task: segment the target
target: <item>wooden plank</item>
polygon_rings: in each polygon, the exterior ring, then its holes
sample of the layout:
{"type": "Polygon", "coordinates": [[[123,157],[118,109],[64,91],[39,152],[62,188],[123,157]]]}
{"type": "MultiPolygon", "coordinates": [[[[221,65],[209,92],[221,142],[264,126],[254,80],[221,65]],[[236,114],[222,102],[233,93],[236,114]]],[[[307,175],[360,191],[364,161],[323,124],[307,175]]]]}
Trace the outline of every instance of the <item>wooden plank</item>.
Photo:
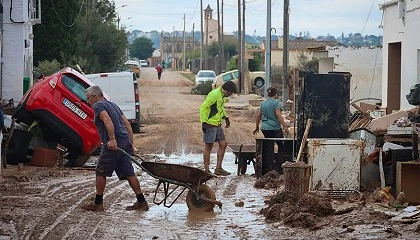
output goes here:
{"type": "Polygon", "coordinates": [[[351,105],[355,108],[365,116],[369,118],[371,118],[370,114],[362,109],[356,104],[355,103],[351,103],[351,105]]]}
{"type": "Polygon", "coordinates": [[[306,143],[308,136],[312,121],[312,119],[308,119],[307,122],[305,129],[305,130],[300,147],[297,158],[297,161],[301,161],[303,157],[303,150],[306,144],[306,143]]]}
{"type": "Polygon", "coordinates": [[[384,188],[385,186],[385,179],[383,167],[382,150],[383,149],[379,148],[379,168],[380,176],[381,188],[384,188]]]}
{"type": "Polygon", "coordinates": [[[261,139],[256,139],[256,157],[255,162],[256,160],[255,167],[255,174],[257,178],[260,178],[262,175],[262,150],[263,140],[261,139]]]}
{"type": "Polygon", "coordinates": [[[407,135],[391,135],[385,134],[384,136],[384,140],[390,142],[412,142],[413,140],[412,136],[411,134],[407,135]]]}

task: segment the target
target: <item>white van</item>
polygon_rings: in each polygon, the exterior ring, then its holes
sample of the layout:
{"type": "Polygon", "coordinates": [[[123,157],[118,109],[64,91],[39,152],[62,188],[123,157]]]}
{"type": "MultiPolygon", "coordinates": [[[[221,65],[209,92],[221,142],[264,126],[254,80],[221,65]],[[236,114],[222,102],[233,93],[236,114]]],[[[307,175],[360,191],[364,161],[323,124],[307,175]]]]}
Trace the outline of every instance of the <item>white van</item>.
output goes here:
{"type": "Polygon", "coordinates": [[[137,79],[134,73],[130,72],[113,72],[111,73],[105,73],[91,74],[85,75],[88,79],[98,86],[109,96],[110,100],[118,105],[123,112],[126,117],[131,124],[134,133],[140,133],[140,111],[139,92],[138,88],[137,79]]]}

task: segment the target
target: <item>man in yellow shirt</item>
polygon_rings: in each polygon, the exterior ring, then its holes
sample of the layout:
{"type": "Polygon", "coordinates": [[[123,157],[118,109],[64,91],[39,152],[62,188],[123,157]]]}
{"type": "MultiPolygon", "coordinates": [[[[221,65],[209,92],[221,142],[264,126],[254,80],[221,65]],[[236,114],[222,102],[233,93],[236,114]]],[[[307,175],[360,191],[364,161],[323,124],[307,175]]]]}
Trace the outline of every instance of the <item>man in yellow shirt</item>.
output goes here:
{"type": "Polygon", "coordinates": [[[205,147],[203,155],[205,171],[209,172],[210,155],[214,142],[218,142],[219,146],[217,153],[217,159],[216,168],[213,172],[217,175],[227,175],[231,174],[222,168],[222,163],[227,145],[223,130],[221,126],[223,119],[226,123],[226,128],[230,127],[230,122],[226,114],[224,106],[229,96],[236,92],[236,87],[235,83],[231,81],[227,81],[222,86],[211,91],[207,96],[200,108],[200,122],[202,123],[203,141],[205,143],[205,147]]]}

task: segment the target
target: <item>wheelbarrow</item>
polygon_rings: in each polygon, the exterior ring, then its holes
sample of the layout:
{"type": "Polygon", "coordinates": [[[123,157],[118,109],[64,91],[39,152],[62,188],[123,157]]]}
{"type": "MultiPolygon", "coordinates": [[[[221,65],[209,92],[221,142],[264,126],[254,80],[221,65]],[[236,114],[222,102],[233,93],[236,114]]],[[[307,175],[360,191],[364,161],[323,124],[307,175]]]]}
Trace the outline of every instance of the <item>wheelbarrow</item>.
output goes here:
{"type": "Polygon", "coordinates": [[[129,156],[132,161],[144,171],[154,178],[158,179],[158,184],[154,192],[153,203],[157,205],[163,204],[166,207],[170,208],[187,188],[189,190],[186,197],[186,202],[189,210],[198,211],[206,211],[204,212],[212,211],[215,205],[218,205],[221,210],[222,206],[222,202],[216,200],[214,191],[208,186],[204,184],[204,183],[212,178],[217,176],[197,168],[176,164],[161,163],[144,161],[139,155],[131,155],[119,148],[120,151],[129,156]],[[163,188],[163,193],[160,193],[162,199],[157,198],[161,185],[163,188]],[[170,201],[170,196],[174,197],[170,201]]]}
{"type": "Polygon", "coordinates": [[[229,144],[228,147],[235,155],[235,162],[238,166],[237,171],[237,175],[244,174],[246,173],[247,167],[252,162],[254,167],[255,167],[256,147],[256,145],[252,144],[238,144],[240,145],[234,144],[229,144]]]}

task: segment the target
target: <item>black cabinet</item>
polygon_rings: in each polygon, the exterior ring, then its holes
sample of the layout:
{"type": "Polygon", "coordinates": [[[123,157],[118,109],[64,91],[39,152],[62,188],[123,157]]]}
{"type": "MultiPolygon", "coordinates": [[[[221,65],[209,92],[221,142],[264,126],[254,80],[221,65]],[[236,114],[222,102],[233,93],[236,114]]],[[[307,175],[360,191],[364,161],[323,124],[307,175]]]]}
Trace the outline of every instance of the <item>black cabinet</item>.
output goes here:
{"type": "Polygon", "coordinates": [[[307,119],[312,119],[312,123],[308,137],[311,138],[349,138],[349,133],[350,83],[351,73],[336,72],[332,72],[327,74],[306,74],[304,78],[299,84],[299,93],[297,105],[297,135],[298,143],[300,144],[306,125],[307,119]]]}

